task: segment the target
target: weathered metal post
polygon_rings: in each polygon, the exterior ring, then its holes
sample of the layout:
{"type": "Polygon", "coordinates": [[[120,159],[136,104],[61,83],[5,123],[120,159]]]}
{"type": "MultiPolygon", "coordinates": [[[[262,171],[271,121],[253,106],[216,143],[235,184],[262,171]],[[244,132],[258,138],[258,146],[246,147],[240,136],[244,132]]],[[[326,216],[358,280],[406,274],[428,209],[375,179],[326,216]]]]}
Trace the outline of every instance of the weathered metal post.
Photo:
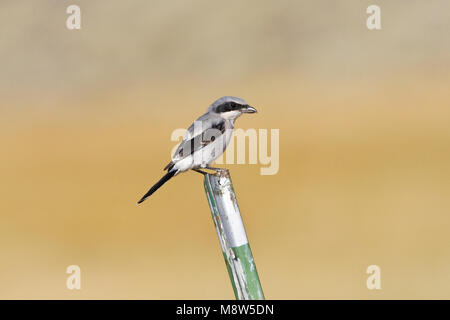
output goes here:
{"type": "Polygon", "coordinates": [[[236,299],[241,300],[263,300],[264,297],[252,254],[247,238],[243,222],[240,213],[230,176],[229,171],[225,169],[220,169],[217,175],[206,174],[204,180],[204,185],[207,197],[223,254],[236,299]]]}

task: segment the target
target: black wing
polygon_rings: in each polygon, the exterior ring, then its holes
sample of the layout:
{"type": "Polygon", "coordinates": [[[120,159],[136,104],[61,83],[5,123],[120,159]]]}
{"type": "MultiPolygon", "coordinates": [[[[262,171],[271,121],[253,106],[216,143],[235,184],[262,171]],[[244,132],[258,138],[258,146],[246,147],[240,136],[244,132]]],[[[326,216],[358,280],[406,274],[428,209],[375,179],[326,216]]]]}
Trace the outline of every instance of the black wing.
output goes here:
{"type": "Polygon", "coordinates": [[[180,160],[192,154],[196,151],[209,144],[214,141],[221,136],[222,136],[225,131],[225,121],[222,119],[218,119],[218,120],[210,122],[211,124],[206,128],[200,133],[195,136],[188,139],[182,141],[178,147],[175,153],[171,162],[165,167],[168,168],[173,167],[172,163],[180,160]]]}

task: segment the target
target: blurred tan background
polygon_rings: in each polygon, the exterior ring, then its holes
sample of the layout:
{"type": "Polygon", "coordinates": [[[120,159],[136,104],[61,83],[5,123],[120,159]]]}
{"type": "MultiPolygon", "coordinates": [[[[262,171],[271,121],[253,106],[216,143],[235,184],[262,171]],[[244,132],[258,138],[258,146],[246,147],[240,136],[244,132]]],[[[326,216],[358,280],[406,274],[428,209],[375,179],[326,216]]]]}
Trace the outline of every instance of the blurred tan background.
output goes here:
{"type": "Polygon", "coordinates": [[[203,189],[201,175],[189,172],[172,180],[140,207],[135,203],[162,174],[174,144],[169,137],[174,129],[186,127],[218,97],[232,94],[244,98],[258,109],[258,114],[238,119],[237,128],[280,129],[280,170],[275,176],[260,176],[260,165],[229,165],[266,298],[276,299],[331,298],[450,298],[450,100],[449,89],[450,71],[450,1],[226,1],[47,1],[3,0],[0,5],[0,198],[0,298],[65,298],[209,299],[234,298],[203,189]],[[382,31],[369,31],[366,27],[366,7],[375,3],[381,7],[382,31]],[[82,30],[66,30],[66,8],[73,3],[81,6],[82,30]],[[73,263],[81,267],[82,290],[67,290],[65,269],[73,263]],[[381,290],[367,290],[365,269],[373,263],[381,267],[381,290]]]}

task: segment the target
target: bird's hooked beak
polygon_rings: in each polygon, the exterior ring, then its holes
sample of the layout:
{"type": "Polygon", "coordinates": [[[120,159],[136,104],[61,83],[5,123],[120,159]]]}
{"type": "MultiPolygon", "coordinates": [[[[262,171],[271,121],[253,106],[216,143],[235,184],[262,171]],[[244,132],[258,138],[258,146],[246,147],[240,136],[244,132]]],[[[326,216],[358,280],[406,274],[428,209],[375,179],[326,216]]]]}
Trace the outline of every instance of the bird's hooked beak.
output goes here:
{"type": "Polygon", "coordinates": [[[257,113],[257,110],[254,108],[248,105],[246,106],[242,109],[241,108],[242,113],[257,113]]]}

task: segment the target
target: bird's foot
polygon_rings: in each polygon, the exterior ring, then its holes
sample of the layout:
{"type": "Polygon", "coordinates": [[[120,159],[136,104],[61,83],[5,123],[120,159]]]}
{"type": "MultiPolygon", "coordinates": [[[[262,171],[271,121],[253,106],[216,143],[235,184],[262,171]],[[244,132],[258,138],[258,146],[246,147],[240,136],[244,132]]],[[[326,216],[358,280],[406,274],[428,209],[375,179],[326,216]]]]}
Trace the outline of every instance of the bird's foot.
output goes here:
{"type": "Polygon", "coordinates": [[[220,174],[222,172],[226,170],[227,169],[211,167],[207,166],[202,166],[200,170],[197,168],[191,169],[193,170],[204,175],[209,174],[216,176],[220,174]],[[206,169],[213,171],[214,171],[214,173],[210,173],[202,170],[201,169],[206,169]]]}
{"type": "Polygon", "coordinates": [[[208,173],[199,169],[191,169],[197,172],[202,174],[203,175],[209,174],[208,173]]]}
{"type": "Polygon", "coordinates": [[[214,171],[214,174],[212,175],[218,175],[223,171],[227,169],[212,167],[207,166],[204,168],[214,171]]]}

